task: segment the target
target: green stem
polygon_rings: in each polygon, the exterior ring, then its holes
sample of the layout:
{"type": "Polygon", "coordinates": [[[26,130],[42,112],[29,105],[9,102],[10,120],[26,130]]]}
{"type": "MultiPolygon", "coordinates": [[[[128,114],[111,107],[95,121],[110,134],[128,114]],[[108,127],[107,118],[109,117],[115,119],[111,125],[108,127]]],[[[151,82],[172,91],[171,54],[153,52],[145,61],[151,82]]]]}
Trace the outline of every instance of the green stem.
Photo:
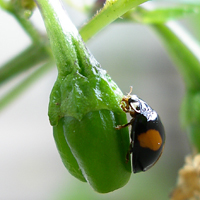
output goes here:
{"type": "Polygon", "coordinates": [[[8,11],[10,10],[10,3],[9,2],[5,2],[5,0],[0,0],[0,7],[8,11]]]}
{"type": "Polygon", "coordinates": [[[159,24],[152,26],[159,34],[172,57],[177,64],[176,66],[178,70],[183,77],[186,88],[186,93],[182,103],[181,109],[180,116],[181,125],[186,129],[189,138],[193,148],[195,152],[200,152],[200,92],[200,46],[198,42],[180,26],[176,23],[172,22],[165,25],[159,24]]]}
{"type": "Polygon", "coordinates": [[[84,26],[79,31],[84,41],[86,41],[99,31],[112,22],[118,18],[131,9],[147,1],[148,0],[107,0],[107,1],[103,9],[90,21],[84,26]]]}
{"type": "Polygon", "coordinates": [[[73,61],[76,60],[80,56],[79,53],[84,55],[84,50],[85,48],[79,35],[78,31],[69,18],[66,12],[63,8],[61,2],[58,0],[57,1],[53,0],[35,0],[35,1],[39,8],[43,17],[48,35],[50,42],[53,54],[55,58],[58,71],[59,74],[66,75],[66,73],[70,73],[78,68],[78,61],[73,61]],[[80,48],[82,53],[80,53],[80,48]],[[78,48],[79,50],[77,50],[77,46],[78,48]]]}
{"type": "Polygon", "coordinates": [[[25,31],[31,38],[33,42],[34,43],[38,43],[43,40],[43,38],[42,36],[29,20],[25,18],[25,17],[22,10],[20,10],[21,8],[16,7],[15,2],[13,1],[6,2],[5,0],[0,0],[0,4],[1,8],[2,8],[6,11],[13,15],[25,31]]]}
{"type": "Polygon", "coordinates": [[[40,43],[40,41],[43,41],[45,39],[38,31],[29,20],[25,19],[24,17],[19,14],[15,12],[12,12],[13,16],[14,15],[16,19],[23,28],[28,35],[29,35],[32,40],[33,43],[40,43]]]}
{"type": "Polygon", "coordinates": [[[85,7],[85,5],[81,5],[81,7],[76,1],[75,4],[73,0],[65,0],[65,1],[67,4],[68,5],[78,11],[83,12],[81,13],[86,13],[87,10],[90,9],[90,6],[86,5],[85,7]]]}
{"type": "Polygon", "coordinates": [[[19,84],[16,86],[4,96],[0,99],[0,111],[4,108],[10,103],[17,97],[26,89],[33,83],[37,80],[42,76],[47,73],[51,68],[52,70],[52,66],[54,66],[54,62],[51,60],[38,69],[25,79],[19,84]]]}
{"type": "Polygon", "coordinates": [[[22,72],[23,71],[27,70],[33,66],[42,62],[50,58],[50,52],[47,47],[46,47],[43,45],[33,44],[21,53],[18,56],[11,60],[0,68],[0,85],[12,77],[22,72]]]}
{"type": "Polygon", "coordinates": [[[180,72],[184,80],[185,85],[187,90],[194,91],[199,91],[200,89],[200,47],[199,42],[198,42],[189,34],[177,23],[173,22],[171,22],[164,25],[165,24],[160,24],[152,25],[152,26],[156,31],[159,35],[163,41],[171,56],[177,64],[178,71],[180,72]]]}

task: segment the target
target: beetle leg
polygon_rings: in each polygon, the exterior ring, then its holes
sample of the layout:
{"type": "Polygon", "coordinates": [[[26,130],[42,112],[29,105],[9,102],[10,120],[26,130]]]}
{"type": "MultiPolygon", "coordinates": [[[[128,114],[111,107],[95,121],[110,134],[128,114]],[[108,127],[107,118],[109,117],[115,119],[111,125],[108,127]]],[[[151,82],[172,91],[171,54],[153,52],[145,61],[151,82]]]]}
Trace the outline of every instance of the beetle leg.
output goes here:
{"type": "Polygon", "coordinates": [[[129,146],[129,149],[126,155],[126,163],[128,163],[130,159],[130,155],[133,151],[132,145],[133,147],[133,142],[132,140],[129,146]]]}
{"type": "Polygon", "coordinates": [[[126,163],[128,163],[130,159],[130,152],[128,151],[126,155],[126,163]]]}
{"type": "Polygon", "coordinates": [[[134,120],[134,118],[132,118],[130,122],[126,124],[122,125],[118,125],[114,128],[117,130],[119,130],[126,127],[130,126],[134,120]]]}
{"type": "Polygon", "coordinates": [[[128,113],[129,111],[129,106],[128,108],[125,104],[121,104],[121,107],[124,112],[128,113]]]}

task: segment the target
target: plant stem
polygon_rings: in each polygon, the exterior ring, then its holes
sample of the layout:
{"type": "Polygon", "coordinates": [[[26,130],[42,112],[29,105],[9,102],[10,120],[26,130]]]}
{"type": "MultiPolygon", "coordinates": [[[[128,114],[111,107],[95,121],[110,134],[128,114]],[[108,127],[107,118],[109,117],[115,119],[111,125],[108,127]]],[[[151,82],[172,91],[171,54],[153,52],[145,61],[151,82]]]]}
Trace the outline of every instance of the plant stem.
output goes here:
{"type": "Polygon", "coordinates": [[[25,18],[23,11],[20,6],[19,8],[15,5],[18,3],[14,1],[10,1],[6,2],[5,0],[0,0],[0,5],[4,10],[8,12],[16,18],[16,19],[25,31],[31,38],[34,44],[35,43],[40,43],[41,40],[43,40],[43,37],[33,25],[30,21],[30,20],[25,18]]]}
{"type": "Polygon", "coordinates": [[[35,0],[35,1],[39,8],[44,20],[47,32],[49,38],[52,51],[55,58],[58,71],[59,74],[66,75],[66,73],[70,73],[78,68],[78,59],[79,55],[80,51],[84,53],[85,47],[79,35],[78,31],[74,25],[69,18],[66,12],[63,8],[61,2],[62,1],[56,0],[58,1],[52,0],[35,0]]]}
{"type": "Polygon", "coordinates": [[[5,10],[11,12],[11,6],[10,2],[8,2],[4,0],[0,0],[0,7],[5,10]]]}
{"type": "Polygon", "coordinates": [[[102,10],[92,19],[86,25],[81,28],[79,32],[82,37],[84,41],[86,41],[99,31],[112,22],[118,18],[131,9],[147,1],[148,0],[117,0],[111,1],[113,0],[107,0],[107,2],[102,10]]]}
{"type": "Polygon", "coordinates": [[[45,39],[32,24],[29,20],[25,19],[24,17],[19,14],[15,12],[12,12],[13,16],[14,15],[16,19],[25,31],[30,37],[31,38],[33,43],[41,43],[41,41],[43,41],[45,39]]]}
{"type": "Polygon", "coordinates": [[[184,80],[185,85],[187,90],[194,91],[199,91],[200,89],[200,47],[199,42],[198,42],[177,23],[173,22],[169,22],[171,23],[163,24],[158,24],[152,25],[153,29],[157,32],[163,41],[171,56],[177,64],[177,66],[176,64],[178,70],[181,74],[184,80]]]}
{"type": "Polygon", "coordinates": [[[45,64],[34,72],[29,76],[25,79],[19,84],[16,86],[4,96],[0,99],[0,111],[4,108],[10,103],[17,97],[26,89],[36,80],[45,74],[51,69],[52,69],[52,66],[54,66],[54,63],[51,59],[49,62],[45,64]]]}
{"type": "Polygon", "coordinates": [[[152,26],[158,33],[162,39],[170,54],[173,59],[177,64],[176,65],[178,70],[182,76],[186,87],[186,91],[185,96],[183,100],[181,108],[180,117],[181,124],[186,130],[192,146],[195,152],[200,152],[200,123],[199,125],[200,117],[200,58],[200,46],[198,42],[181,27],[176,23],[172,22],[165,25],[159,24],[152,26]]]}
{"type": "Polygon", "coordinates": [[[50,58],[51,58],[50,53],[50,52],[45,45],[32,44],[32,45],[25,50],[13,59],[8,62],[0,68],[0,85],[12,77],[30,68],[35,65],[40,63],[50,58]]]}

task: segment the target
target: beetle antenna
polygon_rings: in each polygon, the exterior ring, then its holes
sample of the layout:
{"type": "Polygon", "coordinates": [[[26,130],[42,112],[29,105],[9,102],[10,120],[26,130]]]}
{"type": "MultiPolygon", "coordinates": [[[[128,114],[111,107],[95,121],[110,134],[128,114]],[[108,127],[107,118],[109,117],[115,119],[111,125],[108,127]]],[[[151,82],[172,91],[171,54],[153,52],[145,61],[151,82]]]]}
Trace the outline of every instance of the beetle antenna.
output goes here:
{"type": "Polygon", "coordinates": [[[130,86],[130,92],[126,95],[129,96],[132,92],[132,86],[130,86]]]}

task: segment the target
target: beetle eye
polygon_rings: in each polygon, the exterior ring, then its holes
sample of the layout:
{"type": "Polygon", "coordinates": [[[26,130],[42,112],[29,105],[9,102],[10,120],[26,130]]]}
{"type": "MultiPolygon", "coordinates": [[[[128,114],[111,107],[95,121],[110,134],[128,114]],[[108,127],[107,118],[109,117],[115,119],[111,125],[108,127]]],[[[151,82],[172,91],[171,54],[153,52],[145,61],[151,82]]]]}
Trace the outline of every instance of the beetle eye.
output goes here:
{"type": "Polygon", "coordinates": [[[136,108],[137,111],[140,111],[140,107],[138,105],[136,108]]]}
{"type": "Polygon", "coordinates": [[[128,102],[129,104],[139,102],[137,100],[130,98],[129,97],[128,102]]]}
{"type": "Polygon", "coordinates": [[[136,102],[132,102],[130,103],[130,107],[136,112],[140,112],[140,108],[139,103],[137,100],[136,102]]]}

